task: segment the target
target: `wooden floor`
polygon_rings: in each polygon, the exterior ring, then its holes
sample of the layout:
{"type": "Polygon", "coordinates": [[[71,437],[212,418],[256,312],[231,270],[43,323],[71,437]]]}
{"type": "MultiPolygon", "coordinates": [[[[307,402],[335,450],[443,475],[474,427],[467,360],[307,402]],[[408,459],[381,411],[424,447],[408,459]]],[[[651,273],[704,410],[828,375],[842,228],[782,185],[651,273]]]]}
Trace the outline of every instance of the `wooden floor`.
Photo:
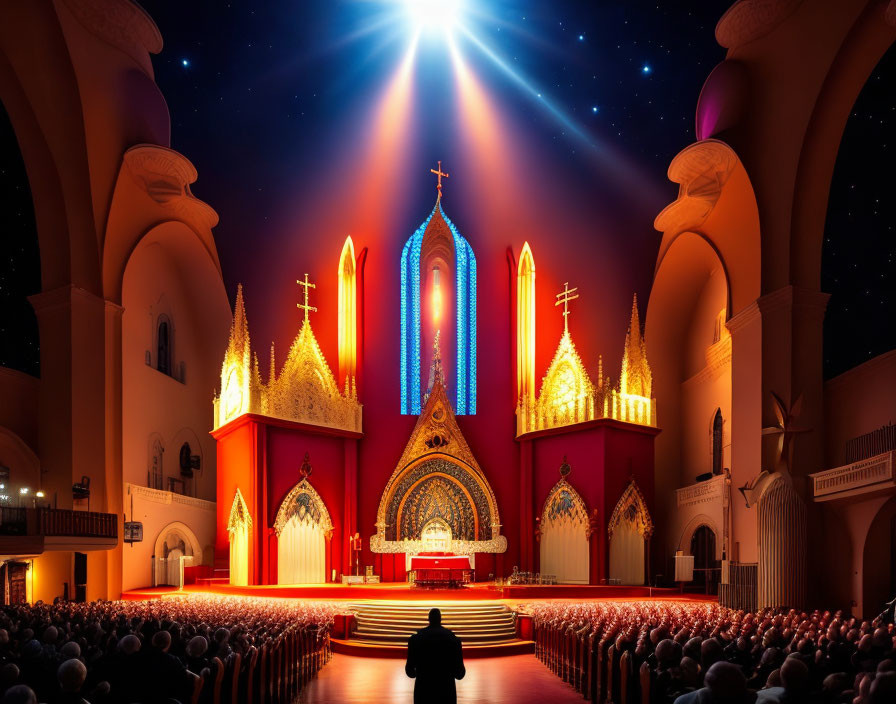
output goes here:
{"type": "MultiPolygon", "coordinates": [[[[554,704],[582,704],[582,696],[547,669],[534,655],[519,655],[466,661],[466,678],[457,682],[458,704],[521,704],[547,702],[554,704]]],[[[320,704],[381,702],[385,704],[412,704],[414,681],[405,676],[403,660],[364,658],[335,654],[332,659],[304,689],[298,701],[303,704],[320,704]]]]}

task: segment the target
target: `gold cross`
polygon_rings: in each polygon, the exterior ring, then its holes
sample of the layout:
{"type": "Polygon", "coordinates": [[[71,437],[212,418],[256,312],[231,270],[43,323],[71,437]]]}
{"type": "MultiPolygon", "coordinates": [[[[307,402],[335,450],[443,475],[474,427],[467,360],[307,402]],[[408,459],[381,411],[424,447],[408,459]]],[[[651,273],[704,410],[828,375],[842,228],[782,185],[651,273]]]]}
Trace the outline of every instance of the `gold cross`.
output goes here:
{"type": "Polygon", "coordinates": [[[450,177],[448,173],[442,172],[441,167],[441,161],[439,160],[437,169],[430,169],[431,173],[437,175],[437,190],[438,194],[437,199],[440,199],[441,196],[442,186],[441,180],[443,176],[446,178],[450,177]]]}
{"type": "Polygon", "coordinates": [[[307,272],[304,275],[304,280],[297,280],[297,284],[304,287],[304,304],[297,303],[297,308],[304,310],[304,319],[307,323],[309,319],[309,312],[317,312],[317,308],[309,305],[308,303],[309,299],[309,288],[316,288],[315,284],[309,282],[307,272]]]}
{"type": "Polygon", "coordinates": [[[570,289],[568,287],[568,281],[564,285],[564,291],[556,295],[557,300],[555,303],[555,307],[563,304],[564,308],[563,314],[564,318],[564,327],[566,332],[568,332],[568,317],[569,313],[568,306],[569,302],[578,298],[577,287],[570,289]]]}

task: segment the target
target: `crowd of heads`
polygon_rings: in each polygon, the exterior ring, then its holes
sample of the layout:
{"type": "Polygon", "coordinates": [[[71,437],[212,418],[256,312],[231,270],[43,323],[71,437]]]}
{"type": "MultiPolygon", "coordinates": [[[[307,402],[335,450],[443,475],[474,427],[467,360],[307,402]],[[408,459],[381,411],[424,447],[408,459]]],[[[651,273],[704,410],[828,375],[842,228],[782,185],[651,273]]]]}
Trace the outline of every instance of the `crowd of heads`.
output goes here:
{"type": "Polygon", "coordinates": [[[768,610],[756,612],[733,611],[717,604],[664,601],[641,601],[637,602],[531,603],[524,608],[534,616],[536,628],[554,629],[588,639],[604,653],[612,644],[617,654],[628,651],[637,673],[645,662],[650,674],[650,702],[688,704],[695,702],[822,702],[826,704],[879,704],[896,702],[896,635],[893,624],[883,620],[861,621],[838,612],[768,610]]]}
{"type": "Polygon", "coordinates": [[[6,606],[0,610],[0,703],[5,704],[121,704],[184,701],[196,679],[188,673],[200,675],[216,658],[224,662],[233,652],[244,656],[251,649],[274,643],[290,629],[306,629],[323,636],[330,628],[336,608],[330,603],[279,599],[190,595],[156,600],[45,604],[6,606]]]}

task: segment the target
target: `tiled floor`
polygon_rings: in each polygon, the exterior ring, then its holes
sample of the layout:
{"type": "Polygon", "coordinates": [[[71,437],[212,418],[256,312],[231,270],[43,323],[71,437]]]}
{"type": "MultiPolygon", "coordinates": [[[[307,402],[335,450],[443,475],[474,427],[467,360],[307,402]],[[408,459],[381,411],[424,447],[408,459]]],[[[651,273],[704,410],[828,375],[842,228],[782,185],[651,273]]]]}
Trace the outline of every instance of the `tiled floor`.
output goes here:
{"type": "MultiPolygon", "coordinates": [[[[493,658],[473,659],[466,661],[466,678],[457,682],[458,704],[521,704],[547,702],[554,704],[581,704],[583,698],[570,686],[557,677],[531,654],[493,658]]],[[[303,704],[322,704],[376,702],[387,704],[411,704],[414,682],[404,674],[404,661],[395,659],[363,658],[336,654],[308,685],[298,700],[303,704]]]]}

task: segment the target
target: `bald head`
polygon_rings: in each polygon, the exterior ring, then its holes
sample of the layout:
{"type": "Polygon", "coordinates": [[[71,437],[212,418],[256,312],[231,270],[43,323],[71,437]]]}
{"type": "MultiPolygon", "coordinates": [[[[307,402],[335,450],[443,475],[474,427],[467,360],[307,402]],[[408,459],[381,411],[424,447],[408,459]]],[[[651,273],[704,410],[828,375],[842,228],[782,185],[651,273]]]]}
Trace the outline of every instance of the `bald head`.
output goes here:
{"type": "Polygon", "coordinates": [[[804,662],[797,657],[788,657],[781,666],[780,673],[782,684],[788,692],[799,693],[804,691],[808,688],[809,673],[808,669],[804,662]]]}
{"type": "Polygon", "coordinates": [[[705,677],[705,685],[712,693],[715,698],[722,701],[735,700],[746,692],[746,678],[739,667],[731,663],[720,661],[712,665],[707,671],[705,677]]]}
{"type": "Polygon", "coordinates": [[[429,613],[428,618],[430,625],[435,626],[441,625],[441,611],[437,608],[432,608],[429,613]]]}

